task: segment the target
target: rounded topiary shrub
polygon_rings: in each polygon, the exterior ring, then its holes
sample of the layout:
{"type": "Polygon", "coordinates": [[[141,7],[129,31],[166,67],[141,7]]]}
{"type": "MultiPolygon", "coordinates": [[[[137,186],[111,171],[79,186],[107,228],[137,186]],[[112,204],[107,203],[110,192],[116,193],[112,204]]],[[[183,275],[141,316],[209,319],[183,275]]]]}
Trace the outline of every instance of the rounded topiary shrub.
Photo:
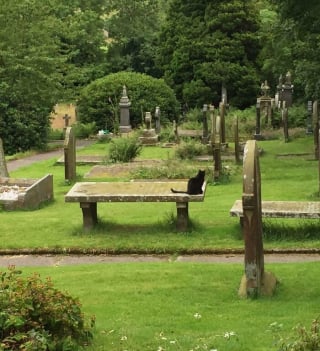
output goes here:
{"type": "Polygon", "coordinates": [[[50,279],[43,281],[40,279],[39,275],[35,274],[29,277],[21,277],[21,271],[16,270],[13,266],[6,271],[0,272],[0,350],[8,350],[12,351],[19,350],[32,350],[43,351],[52,350],[59,351],[68,350],[73,351],[82,349],[82,347],[89,344],[92,338],[92,330],[94,323],[94,318],[86,322],[83,315],[79,301],[71,296],[56,289],[50,279]]]}
{"type": "Polygon", "coordinates": [[[179,112],[179,105],[172,89],[165,83],[163,79],[157,79],[144,74],[131,72],[118,72],[99,79],[90,84],[82,90],[77,105],[78,118],[83,123],[95,122],[98,129],[108,130],[114,132],[119,123],[119,104],[123,90],[123,86],[126,86],[127,94],[131,103],[130,110],[130,122],[132,127],[138,127],[143,121],[145,112],[151,112],[154,117],[155,108],[159,105],[161,113],[161,120],[173,120],[179,112]]]}

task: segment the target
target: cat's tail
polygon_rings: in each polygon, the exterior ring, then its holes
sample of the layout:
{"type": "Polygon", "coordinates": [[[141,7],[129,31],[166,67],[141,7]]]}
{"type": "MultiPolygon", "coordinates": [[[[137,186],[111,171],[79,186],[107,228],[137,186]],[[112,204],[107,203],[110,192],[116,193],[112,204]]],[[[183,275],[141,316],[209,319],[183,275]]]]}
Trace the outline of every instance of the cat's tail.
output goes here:
{"type": "Polygon", "coordinates": [[[187,192],[186,191],[182,191],[176,190],[172,188],[171,187],[171,191],[174,193],[183,193],[187,194],[187,192]]]}

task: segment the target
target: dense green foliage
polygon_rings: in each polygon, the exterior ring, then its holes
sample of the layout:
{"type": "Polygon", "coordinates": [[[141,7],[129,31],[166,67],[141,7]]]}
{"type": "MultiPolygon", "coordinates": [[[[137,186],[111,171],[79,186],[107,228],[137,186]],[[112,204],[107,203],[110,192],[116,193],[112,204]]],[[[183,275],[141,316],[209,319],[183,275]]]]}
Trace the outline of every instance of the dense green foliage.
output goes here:
{"type": "Polygon", "coordinates": [[[123,89],[126,85],[128,97],[131,103],[130,112],[130,121],[133,127],[140,125],[144,120],[144,116],[146,111],[154,113],[156,106],[160,107],[162,119],[172,120],[177,116],[178,110],[178,103],[172,90],[162,79],[153,78],[144,74],[131,72],[119,72],[107,76],[94,81],[82,90],[78,103],[78,112],[80,120],[85,123],[91,122],[95,122],[98,129],[107,129],[113,132],[115,124],[118,125],[119,121],[119,104],[123,89]]]}
{"type": "Polygon", "coordinates": [[[142,146],[137,137],[129,137],[127,138],[123,137],[125,138],[116,139],[112,140],[110,144],[109,150],[108,157],[110,161],[115,163],[118,162],[129,162],[133,160],[135,158],[140,155],[142,148],[142,146]]]}
{"type": "Polygon", "coordinates": [[[94,323],[93,318],[91,327],[87,326],[82,313],[79,301],[71,296],[56,289],[50,279],[42,281],[39,276],[35,274],[27,278],[20,276],[21,272],[12,267],[7,270],[0,272],[0,350],[6,350],[10,351],[21,350],[28,351],[37,350],[74,351],[79,350],[81,346],[89,343],[92,337],[91,329],[94,323]]]}
{"type": "Polygon", "coordinates": [[[0,22],[0,136],[3,140],[5,152],[9,154],[34,148],[41,148],[46,144],[50,126],[49,116],[55,103],[63,98],[74,98],[77,94],[78,87],[86,83],[96,76],[97,64],[102,58],[100,47],[104,40],[98,15],[90,6],[94,3],[77,0],[70,1],[66,4],[59,0],[55,0],[45,3],[41,0],[14,0],[10,1],[0,0],[1,15],[0,22]]]}
{"type": "Polygon", "coordinates": [[[217,104],[221,98],[221,88],[223,84],[227,89],[230,102],[235,106],[244,107],[254,102],[257,91],[257,83],[259,79],[257,73],[257,57],[259,53],[259,19],[257,10],[252,1],[204,1],[196,2],[181,0],[173,0],[169,9],[166,23],[162,31],[160,43],[160,52],[159,61],[164,71],[165,78],[175,90],[179,99],[190,107],[198,106],[210,102],[217,104]]]}

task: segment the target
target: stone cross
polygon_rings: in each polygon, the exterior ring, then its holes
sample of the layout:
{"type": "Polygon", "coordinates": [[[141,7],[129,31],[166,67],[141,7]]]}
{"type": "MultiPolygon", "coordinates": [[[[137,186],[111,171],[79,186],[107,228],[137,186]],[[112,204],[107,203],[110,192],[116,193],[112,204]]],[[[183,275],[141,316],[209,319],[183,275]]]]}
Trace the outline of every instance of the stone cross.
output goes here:
{"type": "Polygon", "coordinates": [[[72,117],[67,114],[66,113],[63,117],[65,125],[65,127],[66,129],[69,125],[69,121],[71,118],[72,117]]]}
{"type": "Polygon", "coordinates": [[[0,137],[0,176],[3,177],[9,177],[9,173],[8,172],[5,158],[5,154],[4,152],[2,139],[0,137]]]}
{"type": "Polygon", "coordinates": [[[126,86],[123,86],[122,96],[119,103],[120,111],[120,125],[119,127],[120,133],[127,133],[131,131],[132,129],[130,123],[130,113],[129,108],[130,110],[131,103],[127,95],[127,93],[126,86]]]}
{"type": "Polygon", "coordinates": [[[261,179],[259,161],[259,152],[256,140],[250,140],[245,144],[243,163],[243,192],[242,196],[243,218],[243,233],[245,245],[245,273],[240,283],[239,295],[243,297],[257,297],[262,294],[269,295],[273,293],[277,281],[274,276],[266,273],[264,269],[264,258],[262,232],[262,218],[261,195],[261,179]]]}
{"type": "Polygon", "coordinates": [[[65,181],[72,182],[76,180],[76,139],[72,127],[67,127],[66,130],[64,144],[64,154],[65,176],[65,181]]]}

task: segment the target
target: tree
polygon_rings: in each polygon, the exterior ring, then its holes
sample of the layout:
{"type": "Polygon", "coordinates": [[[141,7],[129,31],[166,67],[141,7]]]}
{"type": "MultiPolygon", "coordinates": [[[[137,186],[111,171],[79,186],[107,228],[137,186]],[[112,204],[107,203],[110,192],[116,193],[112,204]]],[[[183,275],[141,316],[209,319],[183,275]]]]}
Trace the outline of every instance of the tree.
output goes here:
{"type": "MultiPolygon", "coordinates": [[[[274,5],[280,17],[277,32],[287,33],[288,34],[282,42],[285,43],[283,47],[273,51],[273,55],[279,59],[282,58],[282,64],[285,63],[290,69],[293,76],[295,88],[295,94],[300,100],[305,101],[311,99],[320,99],[320,85],[318,77],[320,69],[319,57],[320,53],[320,47],[319,43],[320,37],[320,3],[316,0],[305,1],[297,0],[281,0],[277,1],[273,0],[274,5]]],[[[271,35],[275,36],[274,30],[271,35]]]]}
{"type": "Polygon", "coordinates": [[[50,127],[50,112],[57,101],[72,97],[76,97],[79,86],[87,84],[95,76],[96,65],[102,58],[100,46],[103,42],[102,23],[98,24],[98,15],[89,5],[96,9],[98,1],[69,0],[67,6],[63,0],[53,0],[46,2],[39,0],[0,0],[1,13],[0,18],[0,136],[3,140],[5,151],[9,154],[34,148],[41,148],[46,144],[48,131],[50,127]]]}
{"type": "Polygon", "coordinates": [[[173,0],[169,9],[167,20],[161,34],[158,61],[164,71],[165,79],[175,90],[179,99],[191,107],[205,103],[212,102],[216,104],[221,100],[221,85],[226,86],[231,103],[239,107],[249,106],[255,99],[259,84],[257,59],[260,49],[258,32],[259,28],[259,18],[257,10],[252,1],[242,1],[236,0],[229,2],[220,0],[214,1],[203,0],[196,2],[181,0],[173,0]]]}
{"type": "Polygon", "coordinates": [[[160,73],[155,66],[156,41],[160,23],[162,19],[160,4],[163,0],[109,0],[106,9],[106,27],[109,36],[108,51],[108,64],[110,73],[125,70],[130,70],[158,77],[160,73]]]}

